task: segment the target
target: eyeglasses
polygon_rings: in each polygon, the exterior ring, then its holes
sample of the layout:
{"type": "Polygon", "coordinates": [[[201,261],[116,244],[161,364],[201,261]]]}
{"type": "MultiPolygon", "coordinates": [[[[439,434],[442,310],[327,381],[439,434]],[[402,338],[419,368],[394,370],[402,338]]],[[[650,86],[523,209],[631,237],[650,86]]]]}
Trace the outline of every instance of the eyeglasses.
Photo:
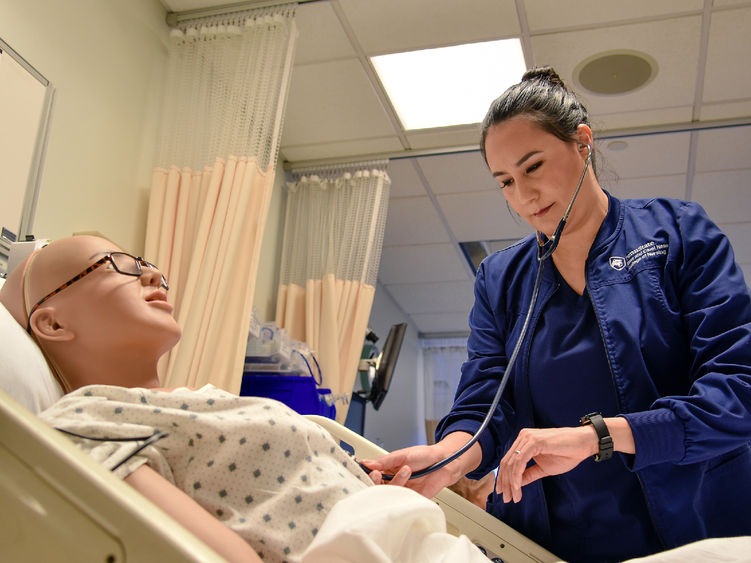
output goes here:
{"type": "MultiPolygon", "coordinates": [[[[144,267],[151,269],[158,270],[158,267],[145,260],[140,257],[136,257],[124,252],[113,252],[107,254],[102,258],[38,301],[32,308],[29,313],[27,323],[27,332],[31,333],[30,319],[33,313],[45,302],[98,268],[107,262],[111,263],[114,269],[119,273],[125,275],[138,277],[142,275],[144,267]]],[[[169,288],[167,281],[162,273],[160,286],[166,290],[170,289],[169,288]]]]}

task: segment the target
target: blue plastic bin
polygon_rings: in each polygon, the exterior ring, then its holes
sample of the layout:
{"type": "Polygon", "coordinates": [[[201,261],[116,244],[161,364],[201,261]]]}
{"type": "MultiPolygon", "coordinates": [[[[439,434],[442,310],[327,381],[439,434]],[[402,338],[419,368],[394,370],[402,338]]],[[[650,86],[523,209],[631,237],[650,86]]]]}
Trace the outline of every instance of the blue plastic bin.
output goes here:
{"type": "Polygon", "coordinates": [[[336,412],[335,406],[327,403],[325,397],[332,394],[330,389],[317,387],[315,379],[311,376],[281,374],[277,372],[247,372],[243,374],[240,392],[240,396],[255,396],[271,398],[282,402],[300,414],[313,414],[325,416],[329,418],[335,418],[336,412]]]}

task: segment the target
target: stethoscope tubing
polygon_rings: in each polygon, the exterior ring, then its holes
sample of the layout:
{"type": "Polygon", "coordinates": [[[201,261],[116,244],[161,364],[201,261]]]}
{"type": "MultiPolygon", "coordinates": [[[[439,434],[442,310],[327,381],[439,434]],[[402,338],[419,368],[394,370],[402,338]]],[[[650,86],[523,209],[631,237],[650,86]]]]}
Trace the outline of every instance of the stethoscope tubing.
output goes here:
{"type": "MultiPolygon", "coordinates": [[[[444,459],[426,468],[413,472],[409,478],[410,480],[420,478],[444,467],[468,451],[479,439],[482,434],[487,428],[493,415],[497,408],[515,363],[528,329],[534,308],[537,302],[545,262],[550,258],[557,247],[563,230],[576,198],[580,190],[591,162],[592,151],[591,146],[587,144],[588,152],[583,171],[573,196],[553,235],[544,244],[539,232],[536,232],[538,243],[537,250],[538,266],[530,303],[523,326],[489,409],[481,425],[469,441],[457,451],[444,459]]],[[[394,475],[382,474],[382,481],[389,481],[393,479],[394,475]]],[[[367,472],[372,471],[361,464],[362,468],[367,472]]]]}

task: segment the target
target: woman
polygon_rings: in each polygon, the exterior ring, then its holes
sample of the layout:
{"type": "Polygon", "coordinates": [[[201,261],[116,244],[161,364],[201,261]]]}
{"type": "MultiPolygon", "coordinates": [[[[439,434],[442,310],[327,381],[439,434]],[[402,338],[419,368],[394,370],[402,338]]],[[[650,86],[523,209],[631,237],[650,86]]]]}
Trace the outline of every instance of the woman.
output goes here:
{"type": "Polygon", "coordinates": [[[730,243],[697,204],[672,200],[618,200],[602,189],[590,164],[593,139],[586,109],[551,68],[531,70],[493,103],[483,123],[481,147],[489,168],[511,208],[539,233],[487,258],[477,271],[468,350],[453,408],[437,428],[437,445],[405,449],[366,463],[370,468],[388,473],[405,466],[415,469],[427,467],[459,449],[481,425],[520,334],[530,305],[538,264],[537,244],[549,244],[573,196],[575,200],[558,245],[544,267],[539,295],[506,390],[486,432],[465,454],[443,468],[408,484],[428,496],[466,474],[476,480],[498,466],[497,492],[489,497],[487,510],[568,561],[608,561],[648,554],[703,538],[751,534],[751,447],[751,306],[742,273],[734,261],[730,243]]]}
{"type": "MultiPolygon", "coordinates": [[[[79,236],[54,242],[33,254],[12,272],[0,291],[0,302],[38,343],[66,394],[39,417],[72,438],[77,445],[160,507],[229,561],[252,561],[411,560],[478,561],[487,560],[467,538],[447,535],[442,514],[433,503],[408,490],[410,497],[392,495],[400,489],[378,487],[321,427],[271,399],[236,396],[209,386],[199,390],[158,390],[157,361],[179,340],[180,332],[167,299],[167,281],[154,265],[126,253],[101,237],[79,236]],[[391,524],[391,517],[400,519],[397,531],[391,524]]],[[[406,482],[406,469],[395,481],[406,482]]]]}

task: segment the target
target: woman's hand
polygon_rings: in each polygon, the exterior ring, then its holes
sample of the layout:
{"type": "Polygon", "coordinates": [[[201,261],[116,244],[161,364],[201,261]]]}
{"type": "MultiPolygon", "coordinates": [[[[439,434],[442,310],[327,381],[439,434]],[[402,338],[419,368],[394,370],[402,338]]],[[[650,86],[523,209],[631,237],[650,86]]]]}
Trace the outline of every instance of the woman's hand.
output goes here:
{"type": "Polygon", "coordinates": [[[576,427],[574,428],[522,429],[510,448],[500,462],[497,492],[502,494],[504,502],[520,502],[522,495],[520,488],[545,476],[561,474],[572,469],[589,456],[597,452],[597,437],[589,427],[576,427]],[[529,460],[536,462],[527,467],[529,460]]]}
{"type": "Polygon", "coordinates": [[[416,446],[398,450],[373,460],[362,460],[363,464],[372,470],[369,475],[375,484],[388,484],[409,487],[430,499],[444,487],[456,481],[460,476],[454,474],[453,468],[445,467],[424,477],[410,480],[411,472],[428,467],[444,459],[442,450],[435,445],[430,446],[416,446]],[[383,474],[395,475],[390,481],[383,480],[383,474]]]}
{"type": "Polygon", "coordinates": [[[372,460],[362,460],[363,465],[371,469],[370,476],[374,483],[379,484],[388,483],[393,485],[406,486],[431,499],[443,488],[456,482],[459,478],[479,465],[481,458],[481,452],[479,444],[474,444],[470,450],[446,466],[423,477],[410,480],[411,473],[439,462],[462,447],[472,436],[462,432],[457,432],[449,435],[437,444],[429,446],[417,446],[401,449],[372,460]],[[394,475],[392,481],[384,481],[382,477],[383,473],[394,475]]]}
{"type": "MultiPolygon", "coordinates": [[[[590,456],[594,456],[599,450],[597,433],[591,424],[587,426],[543,429],[522,429],[510,448],[501,461],[499,468],[497,492],[503,495],[504,502],[519,502],[522,497],[522,487],[543,477],[566,473],[590,456]],[[535,463],[527,467],[531,459],[535,463]]],[[[635,453],[633,435],[626,419],[617,417],[604,419],[613,440],[614,450],[626,453],[635,453]]]]}

